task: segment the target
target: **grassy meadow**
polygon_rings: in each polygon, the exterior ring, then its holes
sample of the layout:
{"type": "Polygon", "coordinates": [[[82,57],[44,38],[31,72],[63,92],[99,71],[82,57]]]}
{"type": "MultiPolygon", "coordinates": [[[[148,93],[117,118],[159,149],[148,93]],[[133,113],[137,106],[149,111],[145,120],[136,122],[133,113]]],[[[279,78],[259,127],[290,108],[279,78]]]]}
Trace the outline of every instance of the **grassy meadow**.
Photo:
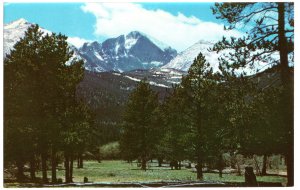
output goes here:
{"type": "MultiPolygon", "coordinates": [[[[79,169],[74,166],[73,182],[83,182],[83,177],[88,177],[89,182],[111,182],[115,183],[122,182],[148,182],[171,181],[196,181],[196,173],[192,169],[188,169],[184,167],[180,170],[171,170],[171,168],[165,165],[162,167],[157,167],[157,163],[149,163],[147,171],[140,170],[135,162],[131,163],[131,164],[124,161],[116,160],[105,160],[100,163],[96,161],[84,161],[84,168],[79,169]]],[[[235,174],[223,174],[223,178],[219,178],[218,173],[204,173],[204,180],[207,181],[235,182],[244,182],[244,176],[238,176],[235,174]]],[[[275,182],[286,183],[286,177],[276,176],[257,176],[257,180],[263,182],[275,182]]],[[[58,170],[57,174],[58,178],[62,178],[64,181],[64,170],[58,170]]],[[[48,177],[51,178],[51,173],[49,170],[48,177]]],[[[41,176],[41,172],[37,172],[37,176],[41,176]]]]}

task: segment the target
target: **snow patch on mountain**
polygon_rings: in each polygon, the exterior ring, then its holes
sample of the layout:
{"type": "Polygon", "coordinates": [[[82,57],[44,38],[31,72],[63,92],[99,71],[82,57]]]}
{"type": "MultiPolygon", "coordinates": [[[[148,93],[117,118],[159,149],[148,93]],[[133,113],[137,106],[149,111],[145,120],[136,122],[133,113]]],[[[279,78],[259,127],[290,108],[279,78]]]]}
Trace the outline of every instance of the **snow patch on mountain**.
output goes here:
{"type": "Polygon", "coordinates": [[[142,80],[140,79],[135,78],[125,75],[127,76],[123,76],[131,80],[139,82],[142,80]]]}
{"type": "Polygon", "coordinates": [[[163,84],[159,84],[155,82],[151,81],[149,81],[149,84],[155,86],[163,87],[166,88],[170,88],[170,87],[163,84]]]}
{"type": "Polygon", "coordinates": [[[121,76],[121,74],[120,73],[112,72],[112,74],[117,76],[121,76]]]}
{"type": "Polygon", "coordinates": [[[120,44],[118,43],[116,43],[115,48],[115,52],[116,56],[118,53],[119,47],[120,49],[120,44]]]}
{"type": "MultiPolygon", "coordinates": [[[[161,84],[153,81],[149,81],[149,84],[153,86],[163,87],[165,88],[169,88],[171,87],[163,84],[161,84]]],[[[136,78],[126,75],[124,77],[134,81],[139,82],[142,80],[137,78],[136,78]]]]}
{"type": "Polygon", "coordinates": [[[125,39],[125,48],[128,50],[132,48],[136,43],[138,39],[126,36],[125,39]]]}
{"type": "Polygon", "coordinates": [[[104,60],[101,55],[100,56],[98,52],[94,52],[94,54],[99,60],[103,61],[104,60]]]}
{"type": "Polygon", "coordinates": [[[150,64],[157,67],[163,65],[163,63],[161,62],[156,61],[152,61],[150,64]]]}

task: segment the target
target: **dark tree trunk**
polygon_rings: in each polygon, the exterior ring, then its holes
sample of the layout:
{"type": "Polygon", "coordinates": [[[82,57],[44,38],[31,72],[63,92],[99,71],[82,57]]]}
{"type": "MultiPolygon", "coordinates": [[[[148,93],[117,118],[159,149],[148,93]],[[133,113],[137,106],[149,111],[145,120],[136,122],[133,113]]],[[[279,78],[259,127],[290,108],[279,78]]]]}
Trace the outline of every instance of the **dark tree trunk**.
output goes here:
{"type": "Polygon", "coordinates": [[[83,158],[81,153],[78,153],[77,167],[78,168],[83,168],[83,158]]]}
{"type": "Polygon", "coordinates": [[[289,70],[288,61],[287,40],[285,34],[285,10],[284,3],[278,3],[278,34],[279,40],[278,42],[280,54],[281,75],[281,79],[284,85],[288,83],[289,81],[289,70]]]}
{"type": "Polygon", "coordinates": [[[66,183],[70,183],[69,178],[70,180],[70,169],[69,160],[69,156],[65,151],[65,165],[64,163],[65,167],[65,181],[66,183]]]}
{"type": "Polygon", "coordinates": [[[236,164],[237,160],[236,162],[236,157],[231,151],[230,156],[230,164],[232,169],[236,169],[236,164]]]}
{"type": "Polygon", "coordinates": [[[147,163],[146,158],[143,157],[141,160],[141,169],[146,171],[146,165],[147,163]]]}
{"type": "Polygon", "coordinates": [[[219,168],[219,178],[222,178],[222,170],[223,169],[219,168]]]}
{"type": "Polygon", "coordinates": [[[43,183],[48,183],[47,172],[47,155],[44,151],[41,155],[42,169],[42,177],[43,183]]]}
{"type": "Polygon", "coordinates": [[[71,153],[70,162],[70,172],[69,179],[70,177],[69,181],[72,182],[73,182],[73,156],[71,153]]]}
{"type": "Polygon", "coordinates": [[[287,134],[289,134],[287,137],[288,142],[287,147],[287,175],[288,179],[287,186],[294,186],[294,125],[293,121],[294,117],[293,98],[293,88],[291,84],[289,73],[287,44],[287,40],[285,34],[285,4],[282,2],[278,2],[278,33],[280,57],[281,73],[281,78],[283,85],[284,89],[283,104],[285,109],[283,113],[284,113],[284,122],[287,127],[287,134]]]}
{"type": "Polygon", "coordinates": [[[41,159],[37,159],[36,162],[36,168],[37,170],[41,170],[41,159]]]}
{"type": "Polygon", "coordinates": [[[253,168],[251,167],[245,167],[245,185],[249,187],[256,187],[258,186],[255,174],[254,175],[253,168]]]}
{"type": "Polygon", "coordinates": [[[178,164],[178,169],[181,170],[181,161],[179,161],[178,164]]]}
{"type": "Polygon", "coordinates": [[[78,152],[77,163],[77,168],[80,168],[80,157],[78,152]]]}
{"type": "Polygon", "coordinates": [[[51,169],[52,183],[57,183],[56,168],[57,164],[56,161],[57,163],[56,158],[56,152],[55,148],[52,147],[51,158],[51,169]]]}
{"type": "Polygon", "coordinates": [[[24,165],[22,161],[18,161],[16,162],[17,168],[17,174],[16,178],[17,176],[17,181],[22,182],[25,178],[24,171],[24,167],[23,169],[24,165]]]}
{"type": "Polygon", "coordinates": [[[294,186],[294,156],[293,154],[291,155],[288,154],[286,157],[287,157],[287,173],[288,181],[287,186],[294,186]]]}
{"type": "Polygon", "coordinates": [[[222,154],[220,154],[218,163],[219,177],[222,178],[223,163],[223,159],[222,154]]]}
{"type": "Polygon", "coordinates": [[[261,172],[257,161],[256,156],[253,156],[254,162],[255,162],[256,174],[260,176],[261,176],[261,172]]]}
{"type": "Polygon", "coordinates": [[[178,170],[178,161],[176,160],[174,161],[175,165],[175,169],[178,170]]]}
{"type": "Polygon", "coordinates": [[[36,165],[34,154],[33,153],[30,159],[30,176],[32,181],[35,181],[36,180],[36,176],[35,173],[36,169],[35,165],[36,165]]]}
{"type": "Polygon", "coordinates": [[[265,153],[263,156],[263,165],[261,175],[263,176],[267,175],[267,156],[265,153]]]}
{"type": "Polygon", "coordinates": [[[240,164],[237,162],[237,175],[240,176],[242,175],[241,170],[240,164]]]}
{"type": "Polygon", "coordinates": [[[83,157],[81,153],[80,156],[80,168],[83,168],[83,157]]]}
{"type": "Polygon", "coordinates": [[[268,161],[268,167],[269,169],[273,169],[272,162],[270,161],[268,161]]]}
{"type": "Polygon", "coordinates": [[[158,167],[162,167],[162,159],[160,158],[158,158],[158,167]]]}
{"type": "Polygon", "coordinates": [[[203,180],[203,176],[202,165],[202,160],[200,159],[198,159],[196,167],[197,173],[197,179],[199,180],[203,180]]]}

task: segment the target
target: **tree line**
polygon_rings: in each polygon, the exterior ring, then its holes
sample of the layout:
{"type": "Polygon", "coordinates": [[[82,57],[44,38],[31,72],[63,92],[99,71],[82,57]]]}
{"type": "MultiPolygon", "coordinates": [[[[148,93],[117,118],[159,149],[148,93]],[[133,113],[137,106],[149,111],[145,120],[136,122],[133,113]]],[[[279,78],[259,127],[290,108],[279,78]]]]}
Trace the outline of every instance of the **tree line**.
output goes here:
{"type": "Polygon", "coordinates": [[[222,154],[226,152],[238,152],[245,155],[251,155],[256,154],[261,155],[280,154],[285,155],[287,162],[288,185],[293,187],[293,166],[294,162],[293,129],[293,102],[294,98],[293,91],[293,72],[289,65],[288,56],[293,61],[294,43],[294,3],[216,3],[212,10],[218,19],[224,20],[228,25],[224,30],[230,30],[245,26],[249,28],[244,36],[239,38],[224,38],[215,44],[211,50],[222,53],[219,59],[219,68],[218,72],[213,72],[210,66],[201,52],[194,61],[189,70],[187,76],[183,77],[181,83],[174,88],[170,95],[163,102],[159,102],[156,94],[145,80],[141,81],[134,92],[130,95],[125,113],[120,144],[122,154],[126,160],[140,159],[141,167],[145,171],[147,159],[157,158],[159,162],[164,159],[177,163],[183,160],[189,160],[196,163],[197,179],[203,179],[202,165],[214,159],[220,171],[222,170],[222,154]],[[280,77],[273,77],[272,81],[262,85],[255,77],[247,76],[246,70],[253,68],[259,70],[257,63],[263,63],[271,69],[273,73],[280,73],[280,77]]]}
{"type": "MultiPolygon", "coordinates": [[[[286,155],[288,130],[286,131],[282,110],[285,105],[281,103],[283,92],[282,85],[266,86],[261,87],[257,77],[241,76],[234,76],[229,73],[213,73],[204,56],[200,53],[190,68],[187,76],[183,77],[181,84],[176,85],[164,102],[159,102],[157,95],[146,80],[141,81],[129,98],[124,115],[124,122],[122,127],[120,144],[123,158],[129,161],[137,159],[141,160],[141,169],[146,170],[146,161],[156,157],[160,163],[164,160],[178,163],[185,160],[189,160],[197,164],[197,179],[203,179],[202,167],[206,163],[213,162],[221,172],[223,168],[223,160],[222,155],[225,153],[249,155],[262,155],[281,154],[286,155]]],[[[274,73],[276,68],[266,72],[274,73]]]]}

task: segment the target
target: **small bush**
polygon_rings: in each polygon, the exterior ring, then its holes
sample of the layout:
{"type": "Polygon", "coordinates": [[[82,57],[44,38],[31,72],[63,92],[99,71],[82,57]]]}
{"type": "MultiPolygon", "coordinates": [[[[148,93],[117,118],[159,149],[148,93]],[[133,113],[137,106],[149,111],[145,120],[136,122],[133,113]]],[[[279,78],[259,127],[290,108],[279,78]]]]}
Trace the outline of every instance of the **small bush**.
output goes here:
{"type": "Polygon", "coordinates": [[[99,152],[102,159],[119,159],[120,157],[120,147],[119,142],[114,142],[106,144],[102,146],[101,145],[99,152]]]}

